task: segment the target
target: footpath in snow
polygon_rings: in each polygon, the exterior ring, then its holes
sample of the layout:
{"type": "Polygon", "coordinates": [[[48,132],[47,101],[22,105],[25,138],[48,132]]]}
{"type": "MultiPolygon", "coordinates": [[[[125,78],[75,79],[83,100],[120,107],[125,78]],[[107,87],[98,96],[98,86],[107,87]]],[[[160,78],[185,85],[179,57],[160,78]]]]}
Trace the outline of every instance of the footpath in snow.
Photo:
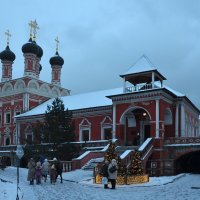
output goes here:
{"type": "MultiPolygon", "coordinates": [[[[92,171],[78,170],[70,172],[63,173],[63,184],[60,183],[59,178],[55,186],[50,184],[49,179],[45,184],[42,180],[42,185],[37,185],[31,186],[27,180],[27,176],[28,170],[20,168],[20,188],[19,193],[20,199],[27,200],[71,200],[71,199],[76,200],[86,200],[91,199],[98,200],[102,200],[110,198],[128,200],[132,199],[137,200],[147,200],[145,199],[151,200],[160,199],[164,200],[175,199],[180,200],[199,199],[200,190],[195,190],[191,188],[200,186],[200,175],[181,174],[176,176],[160,177],[151,177],[148,183],[128,185],[117,185],[116,190],[105,190],[101,184],[93,184],[92,171]]],[[[17,180],[16,175],[16,168],[12,167],[7,167],[4,171],[0,170],[0,200],[16,200],[16,190],[17,192],[16,183],[17,180]]]]}

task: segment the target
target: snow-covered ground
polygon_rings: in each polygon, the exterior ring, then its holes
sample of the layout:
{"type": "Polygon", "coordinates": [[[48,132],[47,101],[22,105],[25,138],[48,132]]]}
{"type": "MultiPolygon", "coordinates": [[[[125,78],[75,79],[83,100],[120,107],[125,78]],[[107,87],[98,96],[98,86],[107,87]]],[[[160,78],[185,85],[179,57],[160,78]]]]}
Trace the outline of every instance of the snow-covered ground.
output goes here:
{"type": "MultiPolygon", "coordinates": [[[[128,200],[132,199],[137,200],[157,200],[155,199],[164,200],[198,200],[200,196],[200,189],[194,189],[191,187],[200,187],[200,174],[181,174],[177,176],[163,177],[155,177],[149,179],[151,180],[147,183],[134,185],[124,186],[117,186],[116,190],[109,190],[104,189],[102,185],[93,184],[92,175],[91,171],[78,170],[71,172],[63,173],[64,181],[62,185],[59,180],[55,185],[51,185],[48,180],[45,184],[43,181],[41,185],[29,185],[26,179],[27,177],[27,169],[20,169],[20,180],[19,187],[20,185],[19,195],[20,199],[27,200],[72,200],[98,200],[119,199],[128,200]]],[[[16,178],[16,168],[12,167],[7,167],[4,171],[0,170],[0,200],[16,200],[16,178]]]]}

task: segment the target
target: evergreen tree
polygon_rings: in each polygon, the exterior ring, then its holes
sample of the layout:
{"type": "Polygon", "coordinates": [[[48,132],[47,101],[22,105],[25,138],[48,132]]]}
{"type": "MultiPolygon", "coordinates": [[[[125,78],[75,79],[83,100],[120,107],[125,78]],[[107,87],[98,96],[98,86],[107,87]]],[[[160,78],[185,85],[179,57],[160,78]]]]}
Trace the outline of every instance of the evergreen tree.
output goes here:
{"type": "Polygon", "coordinates": [[[70,143],[75,141],[75,138],[74,127],[72,119],[72,112],[67,109],[65,111],[65,107],[62,100],[59,98],[55,98],[52,103],[52,105],[48,105],[45,114],[45,118],[44,122],[38,122],[34,124],[32,124],[32,129],[34,133],[34,143],[46,143],[40,146],[34,145],[34,149],[36,147],[40,154],[41,153],[45,153],[46,156],[52,157],[56,157],[63,160],[70,160],[74,157],[78,155],[79,148],[72,143],[70,143]]]}
{"type": "Polygon", "coordinates": [[[74,127],[72,121],[72,112],[67,109],[65,111],[65,107],[62,100],[60,98],[56,98],[52,103],[52,105],[48,105],[47,107],[47,111],[45,113],[45,133],[44,137],[45,141],[53,143],[58,144],[65,142],[70,142],[75,141],[74,127]]]}
{"type": "Polygon", "coordinates": [[[136,151],[134,154],[133,159],[131,162],[130,166],[128,168],[128,175],[143,175],[144,173],[141,160],[140,155],[140,153],[136,151]]]}
{"type": "Polygon", "coordinates": [[[117,161],[118,165],[118,176],[125,176],[127,172],[127,169],[125,164],[123,164],[121,159],[118,155],[118,163],[117,161]]]}
{"type": "Polygon", "coordinates": [[[115,143],[111,142],[110,143],[108,149],[108,150],[105,156],[105,160],[108,160],[110,163],[112,159],[116,159],[117,162],[118,158],[118,157],[116,153],[115,152],[115,143]]]}

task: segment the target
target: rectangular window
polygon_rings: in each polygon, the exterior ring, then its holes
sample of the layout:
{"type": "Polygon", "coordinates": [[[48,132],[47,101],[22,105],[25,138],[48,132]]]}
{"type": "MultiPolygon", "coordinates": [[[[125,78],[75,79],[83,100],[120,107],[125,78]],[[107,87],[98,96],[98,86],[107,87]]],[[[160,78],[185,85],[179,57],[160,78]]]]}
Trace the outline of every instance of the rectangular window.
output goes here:
{"type": "Polygon", "coordinates": [[[26,142],[27,140],[27,144],[32,144],[33,139],[32,135],[27,135],[26,142]]]}
{"type": "Polygon", "coordinates": [[[109,140],[112,139],[112,128],[104,128],[104,138],[105,140],[109,140]]]}
{"type": "Polygon", "coordinates": [[[89,130],[82,130],[82,140],[85,141],[89,141],[89,130]]]}
{"type": "Polygon", "coordinates": [[[20,111],[16,111],[15,114],[15,116],[20,115],[22,113],[20,111]]]}
{"type": "Polygon", "coordinates": [[[5,116],[5,122],[6,124],[10,124],[11,122],[11,114],[10,113],[6,113],[5,116]]]}

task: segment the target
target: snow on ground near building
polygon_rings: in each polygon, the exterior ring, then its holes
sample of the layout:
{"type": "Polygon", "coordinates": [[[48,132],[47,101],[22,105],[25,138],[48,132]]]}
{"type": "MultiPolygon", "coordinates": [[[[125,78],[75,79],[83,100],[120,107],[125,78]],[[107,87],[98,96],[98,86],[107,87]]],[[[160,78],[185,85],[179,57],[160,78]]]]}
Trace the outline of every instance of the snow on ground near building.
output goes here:
{"type": "MultiPolygon", "coordinates": [[[[174,199],[181,200],[195,200],[199,199],[200,193],[200,189],[192,189],[191,187],[200,187],[200,174],[181,174],[176,176],[162,177],[152,177],[148,183],[133,185],[117,186],[116,190],[104,189],[101,184],[93,184],[92,175],[91,171],[78,170],[62,174],[65,181],[61,184],[59,179],[55,185],[51,185],[48,180],[45,184],[43,181],[41,185],[35,185],[31,186],[27,180],[27,169],[20,169],[20,188],[19,195],[20,199],[27,200],[72,200],[106,200],[112,198],[116,200],[119,199],[128,200],[132,199],[137,200],[157,200],[155,199],[170,200],[174,199]]],[[[7,167],[4,171],[0,170],[0,200],[16,200],[16,168],[12,167],[7,167]]]]}

